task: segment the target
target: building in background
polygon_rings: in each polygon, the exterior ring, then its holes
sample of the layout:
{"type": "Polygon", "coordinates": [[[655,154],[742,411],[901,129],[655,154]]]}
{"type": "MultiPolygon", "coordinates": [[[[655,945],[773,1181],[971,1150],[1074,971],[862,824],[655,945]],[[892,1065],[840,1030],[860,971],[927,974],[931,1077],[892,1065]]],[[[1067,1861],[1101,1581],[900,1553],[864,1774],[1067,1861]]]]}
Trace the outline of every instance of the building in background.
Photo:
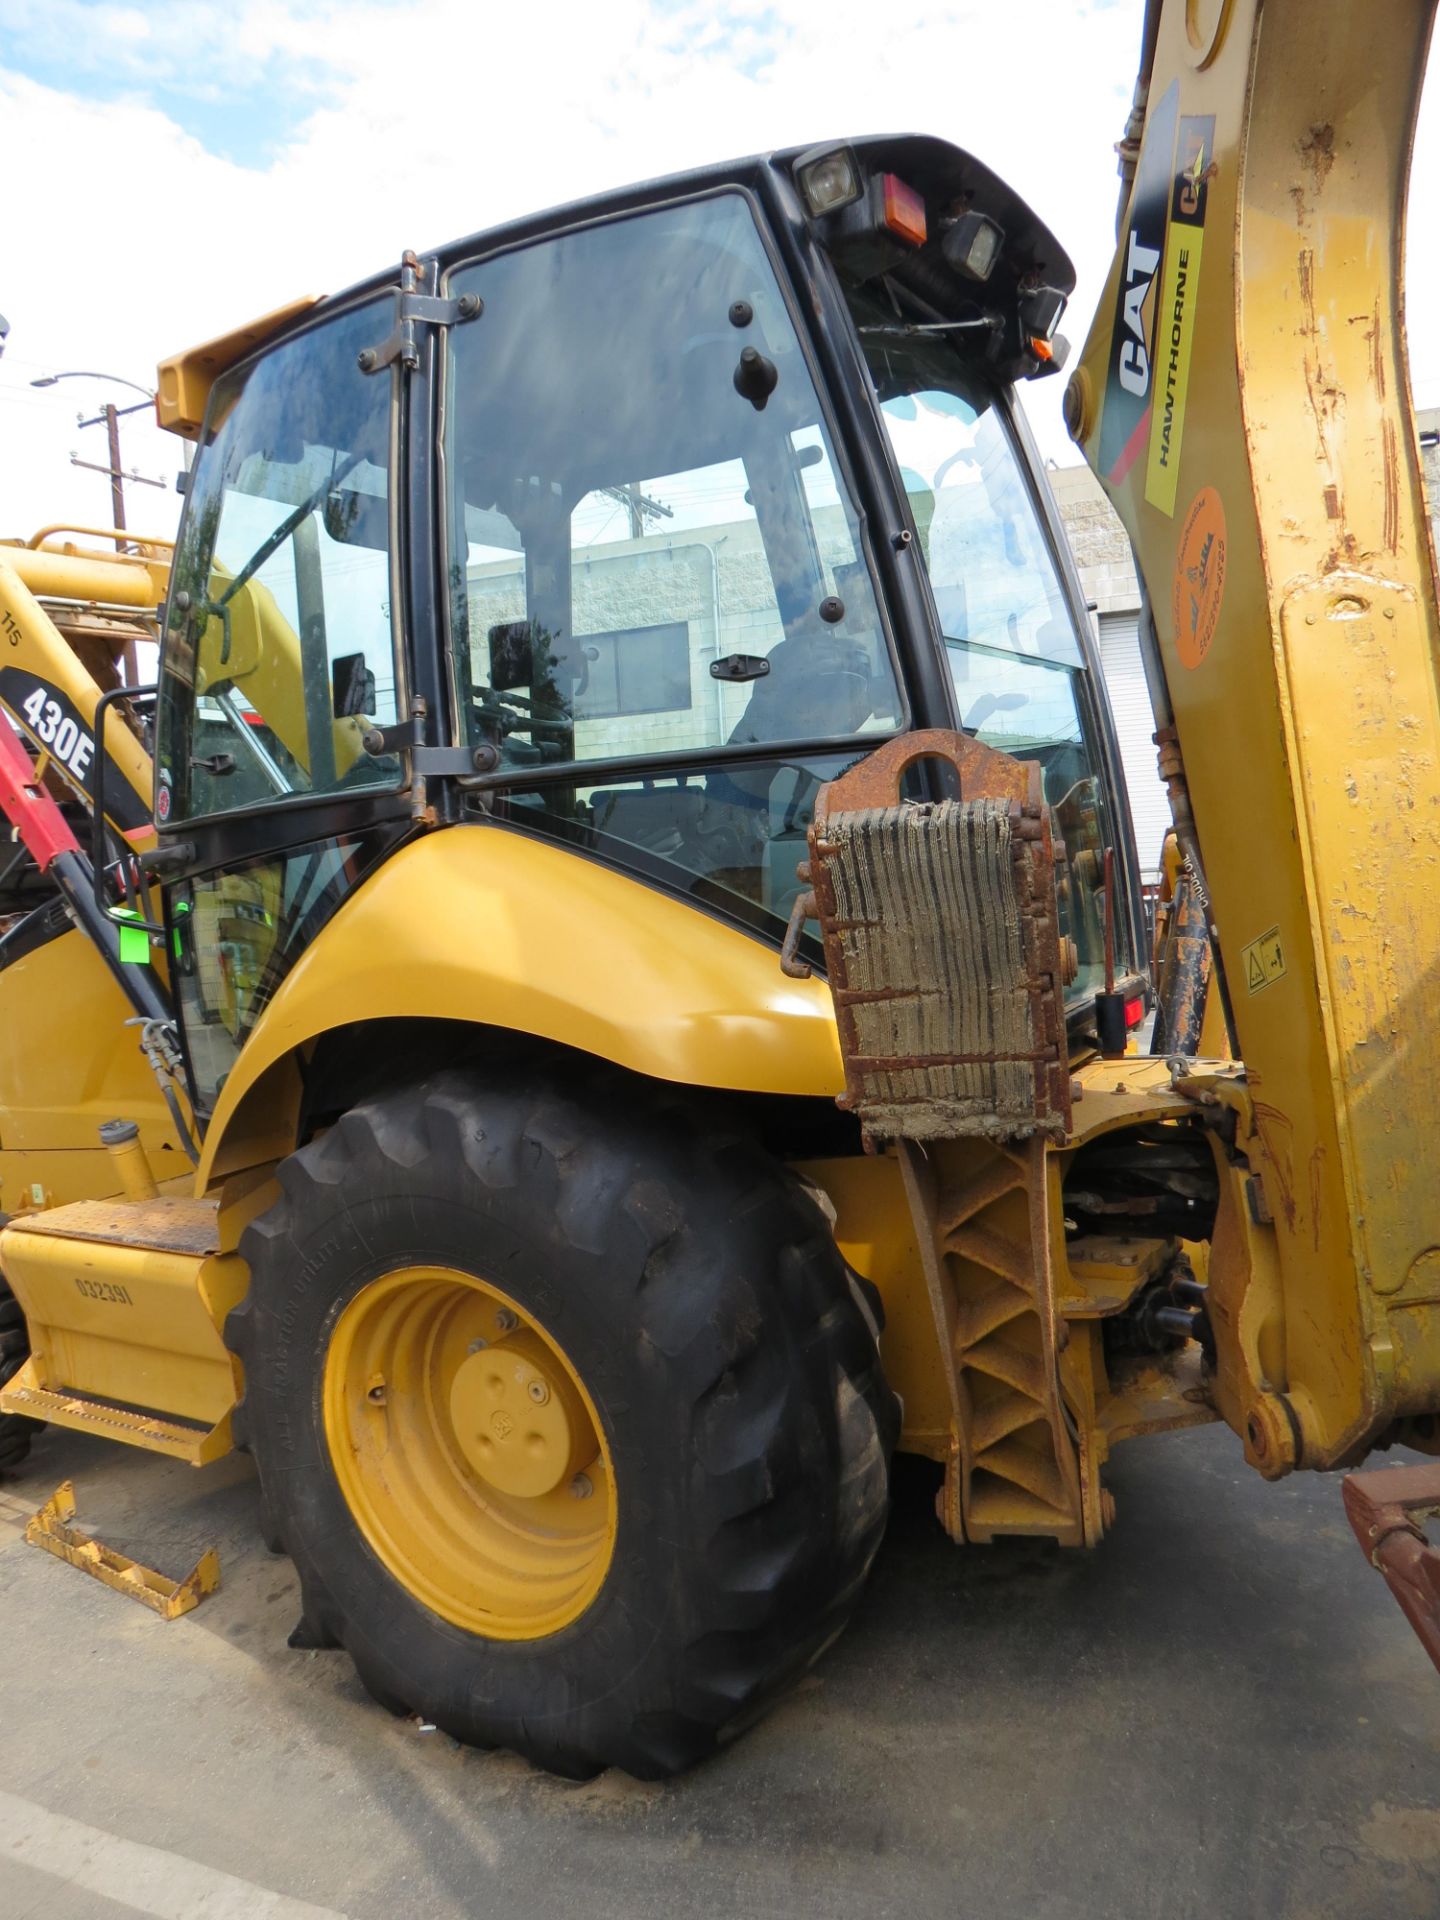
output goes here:
{"type": "MultiPolygon", "coordinates": [[[[552,691],[574,724],[573,751],[580,760],[715,747],[742,727],[756,690],[749,674],[712,678],[714,662],[768,656],[785,636],[771,568],[740,463],[588,494],[571,515],[571,570],[564,608],[549,622],[557,631],[575,624],[568,684],[552,691]]],[[[988,639],[1001,613],[1020,628],[1008,644],[1020,656],[1053,655],[1058,587],[1030,543],[1033,522],[1016,514],[993,448],[989,463],[978,455],[935,492],[915,478],[911,493],[931,569],[950,582],[951,633],[988,639]]],[[[1139,645],[1140,590],[1127,533],[1088,466],[1049,469],[1049,477],[1092,615],[1130,802],[1143,881],[1155,884],[1171,809],[1156,767],[1154,723],[1139,645]]],[[[472,680],[487,699],[519,686],[533,692],[531,583],[519,534],[502,513],[470,509],[467,584],[472,680]],[[506,649],[519,645],[527,657],[512,669],[506,649]]],[[[824,585],[846,612],[829,631],[842,679],[848,666],[857,689],[892,684],[879,670],[885,649],[869,593],[856,589],[865,567],[817,439],[800,465],[824,585]]],[[[1018,689],[996,677],[1002,656],[986,646],[972,668],[957,643],[949,650],[964,719],[993,746],[1018,752],[1065,739],[1079,726],[1068,679],[1029,675],[1018,689]]],[[[825,710],[811,715],[810,733],[881,730],[898,723],[895,711],[833,713],[834,689],[817,682],[808,689],[825,710]]],[[[1440,503],[1440,414],[1440,408],[1417,416],[1430,500],[1440,503]]]]}
{"type": "Polygon", "coordinates": [[[1048,471],[1097,632],[1100,662],[1113,711],[1143,879],[1148,884],[1157,880],[1162,842],[1171,822],[1168,798],[1157,772],[1153,717],[1138,642],[1140,591],[1128,534],[1091,470],[1084,465],[1048,471]]]}

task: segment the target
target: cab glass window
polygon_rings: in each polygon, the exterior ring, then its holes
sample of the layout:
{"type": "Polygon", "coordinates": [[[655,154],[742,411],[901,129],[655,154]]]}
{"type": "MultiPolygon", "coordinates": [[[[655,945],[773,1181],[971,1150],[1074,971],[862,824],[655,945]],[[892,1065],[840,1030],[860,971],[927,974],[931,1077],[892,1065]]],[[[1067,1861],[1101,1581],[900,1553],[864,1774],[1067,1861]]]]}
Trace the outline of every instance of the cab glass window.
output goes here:
{"type": "Polygon", "coordinates": [[[290,797],[393,785],[399,776],[395,758],[370,756],[362,744],[366,729],[394,721],[396,705],[389,532],[390,380],[358,372],[356,355],[387,332],[392,304],[387,297],[317,326],[216,382],[193,475],[178,547],[163,657],[156,807],[160,823],[281,802],[290,797]]]}
{"type": "Polygon", "coordinates": [[[746,199],[729,193],[556,237],[453,273],[448,292],[480,296],[481,316],[449,331],[445,442],[451,531],[451,631],[467,741],[494,745],[502,766],[523,769],[773,743],[814,743],[887,733],[904,722],[854,506],[823,423],[816,390],[746,199]]]}
{"type": "Polygon", "coordinates": [[[208,1116],[255,1023],[286,976],[349,895],[406,834],[405,823],[366,827],[348,836],[309,843],[284,854],[251,860],[230,870],[179,883],[170,893],[171,980],[178,999],[197,1110],[208,1116]]]}
{"type": "Polygon", "coordinates": [[[1081,968],[1067,993],[1078,1000],[1104,985],[1103,854],[1114,833],[1085,661],[1009,423],[992,390],[968,368],[960,351],[914,332],[870,295],[853,291],[849,297],[897,466],[905,486],[928,571],[955,692],[959,723],[966,732],[1017,758],[1036,761],[1069,858],[1058,881],[1062,930],[1075,940],[1081,968]]]}

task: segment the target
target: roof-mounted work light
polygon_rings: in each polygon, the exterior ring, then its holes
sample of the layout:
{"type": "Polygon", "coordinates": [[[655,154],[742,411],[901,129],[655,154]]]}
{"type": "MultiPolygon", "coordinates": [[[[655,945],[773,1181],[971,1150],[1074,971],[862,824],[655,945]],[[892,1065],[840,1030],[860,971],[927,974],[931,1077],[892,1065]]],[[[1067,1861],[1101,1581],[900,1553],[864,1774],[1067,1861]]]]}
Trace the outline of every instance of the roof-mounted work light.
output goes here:
{"type": "Polygon", "coordinates": [[[842,146],[837,148],[811,149],[796,161],[795,177],[810,214],[817,218],[836,211],[858,199],[863,189],[864,178],[851,148],[842,146]]]}
{"type": "Polygon", "coordinates": [[[942,241],[942,251],[950,266],[968,278],[982,283],[988,280],[1003,248],[1005,236],[1001,228],[984,214],[972,210],[963,214],[948,227],[942,241]]]}

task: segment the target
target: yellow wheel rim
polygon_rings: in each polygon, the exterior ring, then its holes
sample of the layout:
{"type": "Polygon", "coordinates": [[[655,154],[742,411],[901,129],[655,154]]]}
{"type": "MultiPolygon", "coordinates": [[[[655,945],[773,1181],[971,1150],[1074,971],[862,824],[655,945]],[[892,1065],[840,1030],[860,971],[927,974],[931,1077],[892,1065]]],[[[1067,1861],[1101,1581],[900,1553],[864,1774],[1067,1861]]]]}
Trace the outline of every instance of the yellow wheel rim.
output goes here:
{"type": "Polygon", "coordinates": [[[539,1639],[582,1615],[603,1584],[613,1551],[616,1510],[612,1466],[601,1423],[579,1375],[555,1341],[505,1293],[471,1275],[440,1267],[408,1267],[371,1282],[344,1308],[332,1331],[323,1375],[323,1417],[332,1464],[348,1506],[370,1547],[404,1588],[442,1618],[478,1635],[506,1640],[539,1639]]]}

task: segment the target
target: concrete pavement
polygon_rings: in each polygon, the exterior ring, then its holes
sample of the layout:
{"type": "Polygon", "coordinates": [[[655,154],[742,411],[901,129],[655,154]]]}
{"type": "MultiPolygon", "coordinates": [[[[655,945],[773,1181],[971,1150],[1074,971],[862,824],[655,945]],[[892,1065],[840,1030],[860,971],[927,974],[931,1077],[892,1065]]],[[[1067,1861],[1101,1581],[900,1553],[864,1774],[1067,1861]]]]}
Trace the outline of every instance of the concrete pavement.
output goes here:
{"type": "Polygon", "coordinates": [[[399,1915],[668,1920],[692,1915],[1103,1920],[1433,1920],[1440,1908],[1440,1681],[1348,1533],[1335,1479],[1303,1476],[1270,1488],[1248,1473],[1229,1434],[1211,1429],[1128,1446],[1111,1466],[1120,1523],[1100,1552],[1082,1557],[1024,1543],[957,1552],[933,1525],[928,1470],[902,1464],[893,1528],[857,1621],[794,1698],[715,1762],[668,1786],[641,1786],[613,1773],[581,1787],[547,1779],[512,1757],[468,1752],[386,1716],[363,1695],[343,1654],[288,1651],[297,1605],[293,1572],[259,1544],[249,1465],[235,1458],[203,1472],[59,1431],[41,1436],[23,1473],[0,1483],[0,1913],[7,1920],[84,1920],[137,1911],[176,1920],[306,1920],[316,1909],[361,1920],[399,1915]],[[209,1543],[220,1547],[224,1587],[194,1614],[171,1625],[21,1542],[23,1519],[67,1476],[76,1480],[80,1523],[125,1552],[178,1577],[209,1543]]]}

